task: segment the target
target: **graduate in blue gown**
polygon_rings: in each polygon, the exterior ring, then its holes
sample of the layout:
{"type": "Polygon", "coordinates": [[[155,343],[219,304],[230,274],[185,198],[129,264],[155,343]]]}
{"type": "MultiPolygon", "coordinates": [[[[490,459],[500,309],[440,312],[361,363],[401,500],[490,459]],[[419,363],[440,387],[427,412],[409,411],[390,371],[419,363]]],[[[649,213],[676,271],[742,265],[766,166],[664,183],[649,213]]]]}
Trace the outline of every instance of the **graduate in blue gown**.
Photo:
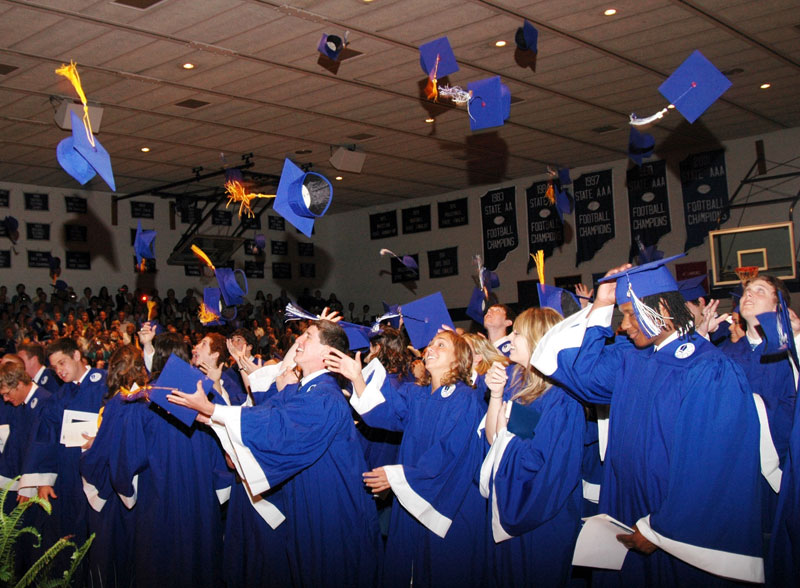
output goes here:
{"type": "Polygon", "coordinates": [[[253,407],[222,406],[211,403],[200,390],[192,395],[177,392],[169,397],[171,401],[199,410],[199,419],[210,416],[216,432],[239,473],[255,496],[281,484],[285,510],[288,553],[293,586],[375,586],[378,581],[381,563],[381,547],[375,508],[360,479],[365,464],[348,405],[336,377],[325,369],[323,359],[330,349],[346,350],[349,342],[343,330],[330,321],[321,320],[309,327],[279,365],[274,367],[280,392],[263,404],[253,407]],[[297,387],[291,385],[293,377],[290,367],[295,361],[304,374],[297,387]]]}
{"type": "MultiPolygon", "coordinates": [[[[19,501],[24,501],[35,494],[35,489],[25,488],[18,496],[18,482],[15,478],[21,475],[26,454],[35,434],[42,409],[50,399],[50,393],[33,382],[20,361],[16,361],[5,356],[0,364],[0,394],[5,402],[0,402],[0,437],[2,437],[2,450],[0,454],[0,485],[9,490],[5,500],[4,509],[6,515],[10,514],[19,501]]],[[[16,578],[20,578],[33,562],[33,537],[24,535],[19,537],[15,545],[16,578]]],[[[46,516],[45,510],[35,505],[25,511],[22,526],[34,526],[38,529],[46,516]]]]}
{"type": "MultiPolygon", "coordinates": [[[[100,500],[110,501],[118,494],[134,519],[127,525],[134,541],[127,557],[130,573],[126,580],[131,586],[214,587],[222,585],[222,521],[220,503],[227,499],[232,479],[220,447],[211,431],[199,423],[188,427],[149,401],[146,388],[117,395],[108,403],[99,432],[83,465],[83,473],[96,489],[100,500]]],[[[171,353],[189,360],[189,352],[179,334],[163,333],[154,338],[153,379],[157,377],[171,353]]]]}
{"type": "Polygon", "coordinates": [[[374,372],[367,386],[360,368],[360,364],[341,353],[331,352],[327,365],[353,381],[355,393],[350,402],[369,425],[404,432],[396,464],[385,464],[364,474],[365,483],[376,493],[391,488],[398,504],[393,507],[386,550],[384,586],[408,586],[412,580],[415,587],[484,586],[486,581],[486,546],[487,502],[480,494],[478,483],[480,465],[484,456],[483,441],[478,430],[484,412],[481,401],[468,383],[471,375],[471,353],[464,339],[449,330],[438,334],[428,345],[423,356],[430,382],[423,385],[408,383],[395,387],[386,381],[384,368],[374,361],[365,369],[374,372]]]}
{"type": "Polygon", "coordinates": [[[45,352],[43,346],[37,343],[31,342],[18,345],[17,353],[24,363],[26,370],[29,375],[38,386],[45,389],[52,394],[56,392],[61,385],[61,382],[52,369],[46,366],[45,352]]]}
{"type": "MultiPolygon", "coordinates": [[[[780,279],[770,276],[759,276],[748,280],[739,304],[740,314],[747,324],[745,336],[734,342],[728,340],[720,345],[720,349],[741,367],[751,386],[753,393],[758,394],[763,402],[768,424],[770,438],[778,457],[780,469],[784,467],[788,451],[790,433],[793,421],[796,397],[796,384],[795,377],[788,351],[773,354],[767,350],[767,343],[762,337],[757,316],[766,312],[776,312],[779,290],[787,306],[790,302],[788,290],[780,279]]],[[[780,485],[780,470],[772,469],[768,479],[764,478],[762,495],[764,533],[770,533],[774,519],[780,485]]]]}
{"type": "Polygon", "coordinates": [[[630,549],[620,572],[595,572],[594,579],[598,585],[653,586],[701,586],[724,585],[736,580],[762,583],[764,577],[761,550],[759,423],[750,388],[740,369],[704,338],[694,335],[691,315],[677,292],[677,285],[662,261],[632,268],[629,264],[612,270],[598,290],[594,304],[551,329],[536,348],[531,364],[587,401],[610,405],[609,435],[599,510],[636,529],[633,535],[621,535],[617,538],[630,549]],[[616,300],[623,314],[622,327],[638,349],[607,345],[615,296],[614,279],[616,283],[616,300]]]}
{"type": "MultiPolygon", "coordinates": [[[[82,545],[88,537],[87,511],[88,507],[79,472],[81,446],[68,447],[61,443],[62,422],[66,411],[75,411],[87,413],[95,419],[103,403],[103,398],[107,392],[105,371],[91,368],[85,364],[75,341],[68,338],[61,338],[50,344],[47,349],[48,360],[64,383],[42,411],[35,438],[27,454],[20,483],[20,488],[37,488],[39,497],[51,501],[52,513],[43,523],[42,533],[43,545],[51,545],[64,536],[71,535],[75,544],[82,545]]],[[[67,555],[62,553],[58,555],[66,559],[67,555]]]]}
{"type": "Polygon", "coordinates": [[[494,363],[485,377],[491,393],[486,419],[486,437],[493,445],[483,464],[481,475],[481,490],[490,501],[493,536],[491,544],[493,586],[565,586],[570,580],[572,554],[580,526],[582,511],[582,467],[586,426],[584,410],[580,403],[528,365],[531,353],[544,333],[563,319],[556,311],[549,308],[530,308],[516,318],[511,335],[510,359],[516,364],[508,371],[502,363],[494,363]]]}

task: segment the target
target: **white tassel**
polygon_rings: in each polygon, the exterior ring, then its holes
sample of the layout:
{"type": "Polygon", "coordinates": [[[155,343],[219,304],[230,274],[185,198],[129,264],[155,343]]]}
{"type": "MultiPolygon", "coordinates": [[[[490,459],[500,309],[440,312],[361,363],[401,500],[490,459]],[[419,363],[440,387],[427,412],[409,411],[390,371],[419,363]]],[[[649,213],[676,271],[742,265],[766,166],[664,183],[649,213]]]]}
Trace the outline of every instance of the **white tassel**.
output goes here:
{"type": "Polygon", "coordinates": [[[291,302],[286,305],[284,321],[297,320],[310,320],[314,321],[319,320],[319,316],[310,313],[294,305],[291,302]]]}
{"type": "Polygon", "coordinates": [[[635,294],[629,280],[627,295],[631,299],[634,309],[636,317],[645,335],[649,338],[655,337],[661,333],[662,329],[666,328],[666,319],[672,319],[672,317],[662,315],[650,307],[644,304],[635,294]]]}
{"type": "Polygon", "coordinates": [[[372,333],[377,333],[380,329],[380,325],[384,320],[388,320],[402,316],[398,313],[394,313],[390,312],[384,314],[377,318],[373,324],[370,329],[372,333]]]}
{"type": "Polygon", "coordinates": [[[668,112],[668,108],[665,108],[653,115],[645,118],[640,118],[635,115],[635,113],[632,113],[629,118],[629,124],[633,126],[642,126],[647,125],[663,118],[668,112]]]}
{"type": "Polygon", "coordinates": [[[458,86],[451,87],[446,85],[439,88],[439,95],[450,99],[455,105],[463,105],[469,103],[472,93],[458,86]]]}

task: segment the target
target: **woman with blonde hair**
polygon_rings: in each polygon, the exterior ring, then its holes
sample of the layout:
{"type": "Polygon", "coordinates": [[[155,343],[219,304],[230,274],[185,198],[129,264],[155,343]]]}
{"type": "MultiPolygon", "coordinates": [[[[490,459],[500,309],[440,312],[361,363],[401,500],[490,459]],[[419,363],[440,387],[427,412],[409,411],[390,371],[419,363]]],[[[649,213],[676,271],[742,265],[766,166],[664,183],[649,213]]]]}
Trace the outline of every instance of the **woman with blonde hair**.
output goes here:
{"type": "Polygon", "coordinates": [[[366,385],[358,354],[355,360],[333,350],[325,361],[328,368],[347,377],[355,384],[351,403],[369,426],[404,432],[395,464],[385,464],[364,474],[365,483],[376,494],[391,488],[399,503],[392,510],[384,566],[384,586],[460,586],[485,586],[485,544],[487,503],[480,495],[477,478],[484,451],[477,429],[483,414],[482,403],[471,386],[472,354],[465,340],[452,331],[442,331],[435,336],[422,354],[426,372],[421,380],[393,386],[379,362],[372,361],[364,371],[370,383],[366,385]]]}
{"type": "Polygon", "coordinates": [[[582,503],[581,472],[586,422],[582,405],[530,365],[530,357],[543,335],[563,318],[550,308],[529,308],[514,321],[509,358],[514,364],[508,369],[500,362],[494,363],[485,377],[490,396],[486,419],[486,437],[493,447],[484,461],[481,473],[481,491],[490,501],[494,545],[490,556],[493,585],[526,585],[563,586],[569,582],[573,549],[579,531],[582,503]]]}

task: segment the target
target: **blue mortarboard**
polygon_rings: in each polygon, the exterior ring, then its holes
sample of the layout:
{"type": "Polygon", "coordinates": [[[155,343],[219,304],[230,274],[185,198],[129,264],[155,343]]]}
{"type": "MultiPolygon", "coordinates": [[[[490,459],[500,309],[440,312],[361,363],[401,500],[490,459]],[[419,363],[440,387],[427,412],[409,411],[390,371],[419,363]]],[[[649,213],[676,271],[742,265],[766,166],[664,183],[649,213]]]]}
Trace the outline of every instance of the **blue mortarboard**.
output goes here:
{"type": "Polygon", "coordinates": [[[653,136],[649,134],[639,132],[635,126],[630,126],[628,153],[629,158],[638,166],[641,166],[643,159],[651,157],[655,146],[655,140],[653,136]]]}
{"type": "Polygon", "coordinates": [[[368,349],[370,344],[369,338],[372,332],[370,327],[342,321],[337,323],[344,331],[347,336],[350,350],[368,349]]]}
{"type": "Polygon", "coordinates": [[[467,307],[466,314],[478,324],[483,325],[483,319],[489,303],[481,289],[478,286],[474,287],[467,307]]]}
{"type": "Polygon", "coordinates": [[[678,284],[678,290],[683,297],[688,302],[693,301],[699,298],[709,296],[704,283],[708,277],[705,274],[679,281],[678,284]]]}
{"type": "Polygon", "coordinates": [[[244,303],[244,297],[248,291],[248,286],[246,277],[243,271],[240,269],[235,270],[231,268],[216,268],[215,271],[221,294],[227,306],[236,306],[244,303]],[[244,290],[238,283],[236,277],[236,272],[240,273],[244,282],[244,290]]]}
{"type": "Polygon", "coordinates": [[[706,110],[731,86],[731,82],[710,62],[696,49],[659,88],[659,92],[680,112],[689,123],[693,123],[706,110]]]}
{"type": "Polygon", "coordinates": [[[266,247],[266,239],[265,235],[261,234],[256,234],[254,237],[254,243],[256,247],[263,251],[266,247]]]}
{"type": "Polygon", "coordinates": [[[672,291],[678,291],[678,285],[666,264],[687,254],[683,253],[630,268],[621,272],[600,278],[599,283],[616,280],[616,301],[618,305],[631,302],[638,322],[644,334],[649,337],[654,337],[661,332],[663,318],[659,313],[659,309],[653,309],[645,305],[641,300],[645,297],[672,291]]]}
{"type": "Polygon", "coordinates": [[[556,210],[562,223],[563,221],[563,214],[572,214],[574,207],[574,201],[571,194],[565,189],[559,187],[555,189],[555,200],[556,210]]]}
{"type": "Polygon", "coordinates": [[[331,35],[323,33],[323,34],[317,48],[320,53],[332,60],[337,60],[345,45],[344,39],[337,35],[331,35]]]}
{"type": "Polygon", "coordinates": [[[580,302],[574,294],[562,288],[538,283],[537,287],[539,298],[539,306],[553,309],[563,316],[566,317],[580,310],[581,306],[580,302]],[[565,308],[565,297],[574,302],[574,306],[565,308]]]}
{"type": "Polygon", "coordinates": [[[387,319],[392,327],[397,329],[400,326],[399,305],[392,305],[382,302],[384,310],[384,315],[389,314],[397,314],[398,316],[387,319]]]}
{"type": "Polygon", "coordinates": [[[315,219],[324,215],[332,200],[333,188],[329,181],[322,175],[312,172],[305,172],[287,158],[285,161],[273,206],[274,210],[309,238],[312,233],[315,219]]]}
{"type": "Polygon", "coordinates": [[[173,354],[168,359],[161,373],[149,391],[150,400],[171,414],[185,425],[191,427],[197,414],[195,410],[171,403],[165,397],[174,390],[178,390],[190,394],[195,392],[197,381],[201,381],[206,394],[210,393],[214,382],[199,370],[180,358],[173,354]]]}
{"type": "Polygon", "coordinates": [[[441,293],[437,293],[421,298],[401,306],[404,325],[407,331],[412,345],[417,349],[422,349],[432,340],[444,324],[455,329],[441,293]]]}
{"type": "Polygon", "coordinates": [[[525,20],[522,27],[518,28],[515,34],[515,42],[518,48],[522,50],[529,50],[535,53],[538,52],[538,30],[529,22],[525,20]]]}
{"type": "Polygon", "coordinates": [[[472,93],[468,108],[471,129],[474,131],[503,125],[510,115],[510,104],[511,96],[508,87],[502,83],[499,76],[489,78],[469,83],[468,88],[472,93]]]}
{"type": "Polygon", "coordinates": [[[56,290],[61,291],[66,291],[68,288],[68,284],[63,280],[58,279],[53,286],[54,286],[56,290]]]}
{"type": "Polygon", "coordinates": [[[441,78],[456,72],[459,68],[454,54],[447,37],[441,37],[420,46],[419,50],[420,54],[420,64],[422,69],[426,75],[430,75],[436,67],[436,77],[441,78]],[[437,56],[439,61],[437,67],[437,56]]]}
{"type": "Polygon", "coordinates": [[[484,285],[490,293],[494,289],[500,287],[500,282],[499,278],[495,272],[491,271],[484,267],[483,266],[482,270],[482,281],[484,285]]]}
{"type": "Polygon", "coordinates": [[[3,221],[3,227],[5,228],[6,234],[13,244],[17,244],[16,243],[19,237],[18,231],[19,225],[19,221],[15,217],[11,216],[6,216],[3,221]]]}
{"type": "Polygon", "coordinates": [[[760,314],[756,317],[764,333],[766,340],[764,354],[775,354],[785,352],[789,352],[790,356],[796,367],[800,368],[800,363],[798,357],[788,309],[782,294],[778,290],[778,304],[775,312],[769,312],[760,314]]]}
{"type": "Polygon", "coordinates": [[[137,267],[141,267],[144,259],[154,259],[155,255],[153,249],[153,243],[156,236],[156,230],[142,230],[141,221],[138,221],[134,242],[134,250],[136,257],[137,267]]]}
{"type": "Polygon", "coordinates": [[[82,184],[88,182],[96,173],[100,175],[110,188],[115,191],[115,183],[109,154],[95,136],[93,138],[95,145],[91,144],[87,136],[85,126],[81,120],[75,113],[71,111],[72,136],[61,141],[57,148],[57,159],[64,170],[82,184]]]}
{"type": "Polygon", "coordinates": [[[570,168],[559,168],[557,174],[558,172],[558,180],[562,186],[566,186],[572,184],[570,173],[570,168]]]}
{"type": "Polygon", "coordinates": [[[218,318],[207,322],[203,321],[203,324],[207,326],[215,326],[224,324],[224,320],[222,319],[221,304],[221,292],[219,288],[207,287],[204,290],[204,296],[203,305],[206,311],[214,314],[218,318]]]}

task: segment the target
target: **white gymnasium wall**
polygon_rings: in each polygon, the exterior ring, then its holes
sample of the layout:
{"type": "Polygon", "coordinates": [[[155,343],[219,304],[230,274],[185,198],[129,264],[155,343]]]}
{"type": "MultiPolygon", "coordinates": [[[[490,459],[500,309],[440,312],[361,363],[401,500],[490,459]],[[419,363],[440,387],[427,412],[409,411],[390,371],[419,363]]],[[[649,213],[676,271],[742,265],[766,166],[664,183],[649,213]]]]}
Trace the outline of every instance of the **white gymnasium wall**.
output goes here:
{"type": "MultiPolygon", "coordinates": [[[[525,188],[544,178],[544,174],[505,183],[472,188],[428,198],[403,201],[402,205],[376,207],[355,212],[327,215],[317,222],[315,235],[309,240],[288,225],[285,233],[267,230],[266,213],[262,220],[267,242],[265,280],[250,280],[250,296],[261,290],[277,295],[281,287],[296,296],[305,288],[320,289],[325,297],[332,291],[344,302],[354,301],[358,310],[367,303],[373,312],[380,312],[381,301],[402,303],[440,290],[451,307],[466,307],[473,286],[471,257],[482,251],[479,200],[486,191],[515,185],[520,244],[497,269],[502,284],[497,293],[502,302],[517,302],[517,281],[535,279],[535,272],[526,273],[528,257],[525,198],[525,188]],[[369,214],[395,209],[401,225],[401,209],[431,203],[432,231],[408,235],[372,241],[369,234],[369,214]],[[419,253],[420,277],[413,292],[405,284],[391,284],[389,258],[378,255],[381,248],[388,248],[399,254],[419,253]],[[469,204],[469,225],[438,230],[437,202],[467,197],[469,204]],[[458,246],[458,276],[430,279],[426,251],[458,246]],[[272,261],[290,261],[293,279],[274,282],[271,278],[272,261]],[[270,256],[270,240],[286,240],[290,244],[288,257],[270,256]],[[297,242],[314,242],[315,258],[299,258],[297,242]],[[315,262],[316,278],[299,278],[299,262],[315,262]]],[[[139,196],[133,200],[155,202],[155,220],[143,220],[144,229],[156,229],[157,274],[134,274],[129,229],[136,227],[128,201],[119,202],[117,226],[111,224],[111,194],[105,192],[58,189],[0,181],[0,189],[10,190],[10,208],[0,208],[0,217],[11,215],[20,219],[20,240],[12,250],[12,268],[0,270],[0,282],[12,289],[17,282],[25,282],[30,292],[40,285],[49,291],[48,270],[27,268],[27,249],[46,250],[62,258],[63,278],[79,292],[85,287],[108,286],[112,293],[122,284],[158,289],[162,297],[171,286],[181,296],[184,290],[213,284],[213,278],[186,278],[182,266],[167,266],[166,260],[186,226],[176,217],[176,229],[169,230],[169,201],[139,196]],[[62,227],[66,221],[89,225],[89,242],[85,248],[92,252],[92,271],[67,270],[65,266],[65,249],[82,250],[80,245],[66,244],[62,227]],[[51,223],[51,241],[27,241],[24,221],[51,223]],[[49,212],[37,212],[24,210],[24,192],[49,193],[49,212]],[[66,215],[64,195],[79,195],[88,198],[88,215],[66,215]]],[[[573,179],[587,172],[613,168],[616,234],[590,261],[575,267],[576,244],[573,238],[547,261],[547,282],[561,276],[580,274],[586,283],[593,275],[627,260],[630,236],[625,176],[628,160],[619,160],[603,165],[571,169],[573,179]]],[[[793,163],[800,166],[800,129],[791,129],[724,143],[730,196],[755,160],[755,141],[763,138],[768,161],[783,162],[797,158],[793,163]]],[[[672,232],[661,240],[659,248],[669,254],[682,251],[685,238],[681,189],[676,166],[689,152],[658,153],[667,159],[672,232]]],[[[733,210],[726,227],[788,220],[788,204],[733,210]]],[[[690,251],[685,261],[710,261],[707,244],[690,251]]],[[[214,227],[208,223],[200,231],[205,234],[230,234],[234,227],[214,227]]],[[[796,194],[800,186],[800,178],[778,187],[783,194],[796,194]]],[[[241,249],[234,257],[238,268],[249,257],[241,249]]],[[[0,249],[12,248],[6,238],[0,239],[0,249]]],[[[746,187],[737,200],[741,202],[750,190],[746,187]]],[[[574,225],[574,217],[567,217],[567,222],[574,225]]]]}

